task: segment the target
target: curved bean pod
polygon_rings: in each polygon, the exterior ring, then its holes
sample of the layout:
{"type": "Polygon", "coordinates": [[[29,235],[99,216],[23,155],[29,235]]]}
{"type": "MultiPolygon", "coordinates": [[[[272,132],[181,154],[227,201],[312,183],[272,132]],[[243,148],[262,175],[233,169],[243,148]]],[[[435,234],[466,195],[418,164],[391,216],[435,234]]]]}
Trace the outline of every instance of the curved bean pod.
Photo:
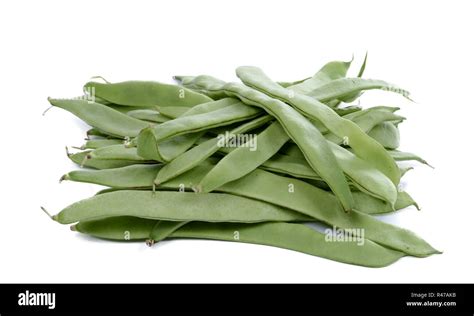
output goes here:
{"type": "Polygon", "coordinates": [[[127,81],[116,83],[106,83],[88,82],[83,88],[88,91],[93,90],[98,97],[119,105],[152,107],[157,106],[166,106],[170,105],[177,106],[191,106],[202,103],[212,101],[209,97],[198,93],[180,86],[173,85],[150,81],[127,81]]]}
{"type": "Polygon", "coordinates": [[[228,182],[238,179],[252,171],[273,156],[290,138],[278,122],[274,122],[255,138],[255,149],[253,150],[245,146],[234,149],[215,165],[211,171],[203,178],[198,186],[198,191],[206,192],[210,192],[228,182]]]}
{"type": "Polygon", "coordinates": [[[190,107],[178,106],[163,106],[159,108],[160,115],[161,114],[170,118],[176,118],[182,115],[188,111],[189,111],[190,107]]]}
{"type": "Polygon", "coordinates": [[[306,94],[311,92],[317,88],[322,86],[326,84],[331,81],[342,78],[346,77],[349,68],[352,62],[352,60],[348,62],[338,61],[333,61],[326,64],[312,77],[299,83],[286,87],[294,91],[302,94],[306,94]]]}
{"type": "Polygon", "coordinates": [[[427,161],[415,154],[407,152],[404,152],[396,150],[388,150],[388,153],[397,161],[408,161],[412,160],[417,161],[423,164],[425,164],[431,167],[431,166],[427,161]]]}
{"type": "Polygon", "coordinates": [[[127,160],[111,159],[101,159],[95,158],[88,156],[91,151],[84,151],[73,154],[69,154],[68,157],[75,163],[83,167],[88,167],[96,169],[107,169],[118,168],[135,164],[140,163],[151,163],[151,161],[144,161],[140,160],[140,161],[127,160]]]}
{"type": "Polygon", "coordinates": [[[104,160],[123,160],[136,161],[138,162],[147,160],[137,154],[137,149],[133,147],[126,147],[122,144],[117,145],[111,145],[103,147],[98,148],[94,150],[90,151],[88,155],[90,159],[94,158],[104,160]]]}
{"type": "Polygon", "coordinates": [[[147,241],[151,246],[153,243],[161,241],[169,237],[174,232],[190,222],[180,222],[162,221],[158,221],[149,234],[149,238],[147,241]]]}
{"type": "Polygon", "coordinates": [[[113,192],[101,194],[72,204],[53,216],[54,220],[62,224],[68,224],[81,221],[98,219],[119,216],[133,216],[143,218],[159,220],[184,221],[236,222],[246,222],[251,223],[267,221],[310,221],[310,217],[286,208],[260,201],[223,193],[196,194],[191,192],[148,191],[126,190],[120,190],[113,192]]]}
{"type": "Polygon", "coordinates": [[[169,118],[163,115],[159,112],[154,110],[148,109],[141,109],[139,110],[133,110],[126,113],[127,115],[137,119],[143,120],[156,123],[161,123],[165,122],[169,120],[169,118]]]}
{"type": "Polygon", "coordinates": [[[369,214],[382,214],[392,212],[396,210],[400,210],[412,205],[414,205],[418,210],[420,209],[418,205],[408,193],[404,192],[398,192],[397,199],[393,208],[390,204],[366,194],[362,192],[353,192],[354,197],[356,205],[360,207],[359,210],[364,213],[369,214]]]}
{"type": "MultiPolygon", "coordinates": [[[[162,237],[173,238],[196,238],[220,240],[266,245],[292,250],[345,263],[353,264],[370,267],[381,267],[389,265],[405,255],[400,252],[383,247],[369,240],[346,242],[326,242],[326,235],[302,224],[278,223],[243,224],[231,223],[221,223],[217,225],[212,223],[196,222],[188,223],[177,229],[173,230],[178,224],[161,221],[159,225],[164,223],[165,230],[162,235],[157,235],[159,241],[162,237]],[[236,240],[236,231],[239,235],[236,240]]],[[[124,231],[130,232],[130,237],[136,240],[142,240],[148,238],[151,227],[158,224],[153,220],[123,217],[115,217],[100,220],[81,222],[73,226],[73,230],[96,237],[114,240],[124,240],[124,231]]]]}
{"type": "Polygon", "coordinates": [[[315,89],[306,95],[313,97],[321,102],[326,102],[335,99],[343,99],[349,96],[352,96],[360,91],[378,89],[395,92],[400,94],[410,100],[409,92],[394,85],[381,80],[366,79],[358,78],[342,78],[330,82],[320,87],[315,89]]]}
{"type": "Polygon", "coordinates": [[[131,117],[114,110],[105,105],[84,100],[78,100],[56,99],[48,98],[51,105],[62,108],[72,113],[93,127],[110,134],[123,137],[134,137],[138,135],[142,129],[143,129],[151,125],[150,124],[131,117]]]}
{"type": "Polygon", "coordinates": [[[84,150],[85,149],[95,149],[107,146],[114,145],[124,144],[124,141],[119,139],[91,139],[93,140],[89,140],[83,145],[82,145],[80,149],[84,150]]]}

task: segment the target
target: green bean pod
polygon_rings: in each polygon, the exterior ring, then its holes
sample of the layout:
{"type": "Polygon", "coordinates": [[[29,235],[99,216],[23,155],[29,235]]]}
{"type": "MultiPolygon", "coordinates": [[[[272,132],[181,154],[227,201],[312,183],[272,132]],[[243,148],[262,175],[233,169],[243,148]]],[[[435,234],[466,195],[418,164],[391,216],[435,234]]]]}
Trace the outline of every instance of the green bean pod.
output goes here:
{"type": "Polygon", "coordinates": [[[117,168],[143,163],[150,163],[153,161],[143,161],[141,158],[139,161],[133,160],[111,159],[103,159],[91,157],[90,154],[93,151],[88,150],[72,154],[68,154],[69,159],[75,163],[82,167],[87,167],[97,169],[110,169],[117,168]]]}
{"type": "Polygon", "coordinates": [[[381,80],[366,79],[358,78],[341,78],[328,83],[315,89],[306,95],[313,97],[321,102],[326,102],[335,99],[343,99],[361,91],[376,89],[395,92],[400,94],[409,99],[409,92],[394,85],[381,80]]]}
{"type": "Polygon", "coordinates": [[[142,129],[143,129],[151,125],[150,124],[140,120],[136,119],[114,110],[105,105],[84,100],[55,99],[49,98],[51,105],[62,108],[72,113],[93,127],[110,134],[122,137],[134,137],[138,135],[142,129]]]}
{"type": "Polygon", "coordinates": [[[196,194],[191,192],[148,191],[126,190],[101,194],[72,204],[53,216],[54,220],[62,224],[68,224],[83,221],[119,216],[131,216],[159,220],[182,221],[235,222],[242,222],[251,223],[269,221],[311,221],[310,217],[286,208],[260,201],[223,193],[196,194]]]}
{"type": "Polygon", "coordinates": [[[254,170],[271,157],[290,139],[279,122],[274,122],[256,137],[254,147],[250,146],[246,143],[241,147],[234,149],[215,165],[211,171],[203,178],[198,186],[198,191],[206,192],[210,192],[228,182],[238,179],[254,170]]]}
{"type": "Polygon", "coordinates": [[[169,120],[169,118],[163,115],[159,112],[155,110],[147,109],[139,109],[141,110],[136,110],[128,111],[126,114],[134,118],[150,122],[157,123],[163,123],[169,120]]]}
{"type": "MultiPolygon", "coordinates": [[[[400,252],[381,246],[369,240],[363,239],[344,242],[327,242],[327,235],[319,232],[303,224],[281,223],[260,223],[256,224],[222,223],[217,224],[213,223],[195,222],[183,224],[170,223],[166,228],[167,222],[161,221],[158,225],[163,225],[165,232],[157,236],[160,241],[164,234],[167,238],[193,238],[223,240],[235,242],[240,242],[272,246],[304,253],[345,263],[371,267],[383,267],[391,264],[406,255],[400,252]],[[180,224],[184,225],[175,229],[180,224]]],[[[157,221],[152,220],[124,217],[114,217],[105,219],[77,223],[72,229],[79,232],[101,238],[116,240],[125,240],[123,232],[128,232],[127,237],[136,240],[146,240],[157,221]]]]}
{"type": "Polygon", "coordinates": [[[88,91],[94,91],[95,95],[112,103],[121,105],[130,106],[152,107],[159,106],[193,106],[202,103],[212,101],[209,97],[179,86],[150,81],[126,81],[117,83],[105,83],[89,82],[85,84],[84,89],[88,91]]]}

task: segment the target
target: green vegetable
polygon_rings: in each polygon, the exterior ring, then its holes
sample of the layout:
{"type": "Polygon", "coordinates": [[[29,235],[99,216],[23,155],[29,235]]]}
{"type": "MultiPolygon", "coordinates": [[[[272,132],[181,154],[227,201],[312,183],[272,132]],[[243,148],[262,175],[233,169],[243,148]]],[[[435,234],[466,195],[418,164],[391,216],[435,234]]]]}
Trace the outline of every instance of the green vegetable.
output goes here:
{"type": "Polygon", "coordinates": [[[340,104],[356,101],[365,90],[378,89],[396,92],[409,98],[408,92],[384,81],[362,79],[367,60],[367,54],[356,78],[346,78],[352,61],[333,61],[326,64],[311,77],[293,82],[274,82],[256,67],[238,67],[237,75],[243,83],[228,83],[207,75],[175,77],[182,85],[173,85],[150,81],[129,81],[117,83],[86,83],[87,98],[61,99],[48,99],[52,105],[67,110],[91,126],[86,142],[77,153],[68,153],[68,157],[82,168],[63,175],[60,179],[106,186],[93,196],[69,205],[51,218],[62,224],[73,224],[73,230],[96,237],[113,240],[144,240],[149,245],[168,239],[210,239],[267,245],[293,250],[336,261],[370,267],[384,267],[404,256],[425,257],[440,252],[412,232],[377,219],[374,215],[391,213],[417,204],[408,193],[397,190],[400,178],[413,167],[397,162],[412,160],[428,163],[415,154],[396,150],[400,145],[399,126],[406,118],[396,113],[400,108],[389,106],[363,107],[359,105],[340,104]],[[335,231],[343,235],[341,240],[331,240],[335,231]],[[314,223],[327,229],[323,232],[313,229],[314,223]]]}

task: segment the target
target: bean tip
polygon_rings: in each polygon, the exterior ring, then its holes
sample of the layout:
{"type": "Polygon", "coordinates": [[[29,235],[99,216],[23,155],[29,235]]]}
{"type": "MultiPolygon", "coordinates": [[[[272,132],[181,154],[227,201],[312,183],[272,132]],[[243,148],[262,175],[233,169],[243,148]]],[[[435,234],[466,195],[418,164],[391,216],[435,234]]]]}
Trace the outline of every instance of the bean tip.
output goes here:
{"type": "Polygon", "coordinates": [[[69,180],[70,180],[70,178],[69,174],[64,174],[64,175],[60,177],[59,182],[60,183],[62,183],[62,181],[69,180]]]}
{"type": "MultiPolygon", "coordinates": [[[[42,116],[45,116],[46,114],[53,106],[52,105],[47,108],[47,109],[43,111],[42,116]]],[[[48,102],[50,100],[49,96],[48,98],[48,102]]]]}
{"type": "Polygon", "coordinates": [[[54,216],[53,216],[42,206],[40,206],[41,210],[50,218],[53,220],[56,220],[54,216]]]}
{"type": "Polygon", "coordinates": [[[152,247],[155,243],[156,242],[152,239],[147,239],[145,242],[148,247],[152,247]]]}
{"type": "Polygon", "coordinates": [[[75,232],[78,231],[76,225],[71,225],[70,228],[70,230],[75,232]]]}

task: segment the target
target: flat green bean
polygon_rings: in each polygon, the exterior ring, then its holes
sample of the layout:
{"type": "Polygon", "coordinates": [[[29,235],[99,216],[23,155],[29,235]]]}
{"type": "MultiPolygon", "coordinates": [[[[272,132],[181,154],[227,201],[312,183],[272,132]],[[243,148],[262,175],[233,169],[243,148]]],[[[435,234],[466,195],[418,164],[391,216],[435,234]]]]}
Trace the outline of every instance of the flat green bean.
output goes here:
{"type": "Polygon", "coordinates": [[[287,87],[293,91],[304,94],[310,93],[315,89],[326,84],[331,81],[342,78],[346,77],[349,68],[352,62],[352,60],[348,62],[338,61],[333,61],[326,64],[312,77],[300,83],[295,84],[287,87]]]}
{"type": "Polygon", "coordinates": [[[124,232],[128,232],[134,240],[142,240],[147,238],[150,231],[154,225],[165,225],[162,234],[156,233],[159,241],[165,236],[169,238],[193,238],[223,240],[235,242],[240,242],[272,246],[304,253],[345,263],[371,267],[382,267],[390,264],[405,256],[405,254],[379,245],[369,240],[363,239],[344,242],[327,242],[326,234],[321,233],[303,224],[283,223],[263,223],[251,224],[229,223],[216,223],[193,222],[184,224],[161,221],[157,224],[156,221],[136,218],[116,217],[99,220],[81,222],[73,226],[73,230],[96,237],[114,240],[124,240],[124,232]],[[179,224],[184,225],[173,230],[179,224]]]}
{"type": "Polygon", "coordinates": [[[97,169],[106,169],[117,168],[131,165],[139,163],[150,163],[145,161],[140,160],[140,161],[127,160],[111,159],[101,159],[95,158],[88,156],[91,151],[85,151],[72,154],[68,154],[69,159],[82,167],[87,167],[97,169]]]}
{"type": "Polygon", "coordinates": [[[429,163],[425,160],[417,155],[412,153],[399,151],[397,150],[388,150],[388,153],[397,161],[409,161],[411,160],[421,162],[419,163],[425,164],[431,167],[429,163]]]}
{"type": "Polygon", "coordinates": [[[50,97],[49,101],[51,105],[62,108],[72,113],[90,125],[104,132],[123,137],[136,137],[142,129],[150,126],[150,124],[128,116],[112,109],[105,105],[84,100],[51,99],[50,97]]]}
{"type": "Polygon", "coordinates": [[[212,101],[209,97],[203,95],[183,87],[151,81],[127,81],[116,83],[107,83],[87,82],[83,89],[90,91],[92,88],[96,95],[115,104],[130,106],[155,107],[156,106],[191,106],[202,103],[212,101]]]}
{"type": "Polygon", "coordinates": [[[191,107],[177,106],[161,106],[163,107],[159,107],[159,113],[163,115],[170,118],[175,118],[180,116],[187,112],[190,108],[191,107]]]}
{"type": "Polygon", "coordinates": [[[381,214],[393,212],[395,210],[400,210],[412,205],[414,205],[419,211],[419,206],[408,193],[404,192],[398,192],[397,199],[393,207],[390,204],[366,194],[362,192],[353,192],[354,199],[356,204],[361,212],[368,214],[381,214]]]}
{"type": "Polygon", "coordinates": [[[124,144],[124,141],[119,139],[93,139],[91,140],[87,140],[85,144],[80,147],[80,149],[84,150],[85,149],[95,149],[106,146],[124,144]]]}
{"type": "Polygon", "coordinates": [[[358,78],[342,78],[330,82],[320,87],[315,89],[306,95],[313,97],[321,102],[326,102],[335,99],[339,99],[354,95],[356,93],[366,90],[379,89],[398,93],[409,99],[409,92],[394,85],[381,80],[366,79],[358,78]]]}
{"type": "Polygon", "coordinates": [[[159,112],[154,110],[148,109],[141,109],[139,110],[133,110],[126,113],[128,115],[137,119],[143,120],[156,123],[161,123],[165,122],[169,120],[169,118],[163,115],[159,112]]]}
{"type": "Polygon", "coordinates": [[[267,221],[311,221],[310,217],[286,208],[264,202],[233,195],[222,193],[197,194],[190,192],[151,191],[120,190],[93,196],[72,204],[53,216],[54,220],[62,224],[68,224],[88,220],[119,216],[132,216],[151,219],[177,221],[192,221],[229,222],[244,222],[251,223],[267,221]]]}
{"type": "Polygon", "coordinates": [[[254,170],[271,157],[290,139],[279,122],[274,122],[255,138],[254,149],[247,143],[240,147],[235,149],[218,162],[213,168],[202,180],[198,186],[198,191],[206,192],[210,192],[228,182],[238,179],[254,170]]]}

